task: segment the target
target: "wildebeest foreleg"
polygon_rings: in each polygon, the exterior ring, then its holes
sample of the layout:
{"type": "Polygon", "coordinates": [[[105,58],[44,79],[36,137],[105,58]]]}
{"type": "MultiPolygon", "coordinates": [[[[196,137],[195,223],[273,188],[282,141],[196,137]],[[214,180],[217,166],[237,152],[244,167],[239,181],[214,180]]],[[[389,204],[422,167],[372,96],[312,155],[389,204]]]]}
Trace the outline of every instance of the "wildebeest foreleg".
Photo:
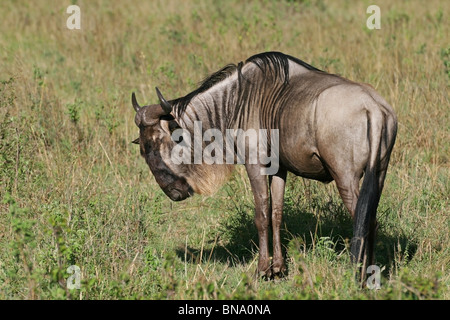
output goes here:
{"type": "Polygon", "coordinates": [[[269,252],[268,236],[270,220],[269,209],[269,193],[268,189],[267,176],[259,174],[261,167],[258,165],[247,164],[246,168],[250,182],[255,201],[255,223],[257,228],[259,241],[259,257],[258,268],[257,270],[260,276],[269,278],[272,276],[272,272],[270,263],[269,252]]]}
{"type": "Polygon", "coordinates": [[[283,257],[281,245],[280,230],[282,219],[284,196],[286,177],[287,172],[285,168],[280,168],[277,174],[269,177],[270,191],[272,214],[273,245],[273,257],[272,270],[274,275],[283,275],[286,269],[283,257]]]}

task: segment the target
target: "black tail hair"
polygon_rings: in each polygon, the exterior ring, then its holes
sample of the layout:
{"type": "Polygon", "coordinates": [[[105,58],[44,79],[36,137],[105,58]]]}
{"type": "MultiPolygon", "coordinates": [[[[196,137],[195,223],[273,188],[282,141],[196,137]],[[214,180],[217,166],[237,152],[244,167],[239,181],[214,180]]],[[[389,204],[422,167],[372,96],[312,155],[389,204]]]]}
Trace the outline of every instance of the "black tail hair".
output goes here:
{"type": "Polygon", "coordinates": [[[361,272],[360,276],[362,281],[364,279],[366,270],[369,263],[373,256],[373,248],[368,245],[368,238],[371,227],[371,223],[375,223],[377,208],[380,196],[380,192],[378,182],[378,176],[376,168],[369,168],[369,164],[366,168],[364,175],[364,180],[360,192],[356,207],[354,221],[354,233],[351,245],[351,256],[354,263],[361,263],[359,271],[361,272]]]}

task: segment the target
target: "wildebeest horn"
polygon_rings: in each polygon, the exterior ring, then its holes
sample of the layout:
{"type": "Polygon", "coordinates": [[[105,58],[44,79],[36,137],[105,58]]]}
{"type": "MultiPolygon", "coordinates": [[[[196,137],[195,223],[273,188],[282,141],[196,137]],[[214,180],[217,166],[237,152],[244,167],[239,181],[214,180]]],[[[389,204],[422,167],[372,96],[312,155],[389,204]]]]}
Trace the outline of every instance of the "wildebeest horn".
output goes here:
{"type": "Polygon", "coordinates": [[[133,91],[132,96],[132,103],[133,107],[137,113],[139,111],[141,107],[139,105],[136,99],[135,93],[133,91]]]}
{"type": "Polygon", "coordinates": [[[158,88],[156,86],[156,92],[160,101],[160,104],[163,110],[166,114],[168,114],[172,111],[172,107],[170,103],[167,101],[165,99],[162,95],[158,88]]]}

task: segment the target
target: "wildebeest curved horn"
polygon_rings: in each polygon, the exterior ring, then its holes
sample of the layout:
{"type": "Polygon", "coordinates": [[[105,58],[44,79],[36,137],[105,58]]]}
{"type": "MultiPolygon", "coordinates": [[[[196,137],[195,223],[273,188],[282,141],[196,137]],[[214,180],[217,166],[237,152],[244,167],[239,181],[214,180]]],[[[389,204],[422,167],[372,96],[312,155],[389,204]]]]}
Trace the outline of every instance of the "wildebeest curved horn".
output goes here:
{"type": "Polygon", "coordinates": [[[132,96],[132,104],[135,111],[138,112],[140,109],[141,108],[138,103],[136,99],[135,93],[133,91],[132,96]]]}
{"type": "Polygon", "coordinates": [[[171,104],[167,101],[165,99],[162,95],[158,88],[156,86],[156,92],[160,101],[160,104],[162,108],[165,113],[165,114],[169,114],[172,110],[172,108],[171,104]]]}

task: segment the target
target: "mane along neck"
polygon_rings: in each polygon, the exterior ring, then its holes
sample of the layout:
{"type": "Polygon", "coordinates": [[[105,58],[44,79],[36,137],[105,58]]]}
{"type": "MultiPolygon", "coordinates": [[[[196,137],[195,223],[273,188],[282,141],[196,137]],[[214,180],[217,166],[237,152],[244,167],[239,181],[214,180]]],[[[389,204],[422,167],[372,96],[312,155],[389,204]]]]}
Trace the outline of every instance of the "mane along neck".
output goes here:
{"type": "Polygon", "coordinates": [[[237,65],[230,64],[209,76],[202,82],[198,88],[184,97],[172,101],[176,118],[180,120],[180,124],[187,129],[196,121],[204,121],[204,127],[223,129],[236,126],[243,128],[251,113],[253,106],[257,106],[261,99],[269,95],[271,90],[277,90],[282,86],[287,86],[291,76],[311,71],[318,72],[323,72],[297,58],[278,52],[267,52],[255,55],[247,59],[245,63],[241,62],[237,65]]]}

